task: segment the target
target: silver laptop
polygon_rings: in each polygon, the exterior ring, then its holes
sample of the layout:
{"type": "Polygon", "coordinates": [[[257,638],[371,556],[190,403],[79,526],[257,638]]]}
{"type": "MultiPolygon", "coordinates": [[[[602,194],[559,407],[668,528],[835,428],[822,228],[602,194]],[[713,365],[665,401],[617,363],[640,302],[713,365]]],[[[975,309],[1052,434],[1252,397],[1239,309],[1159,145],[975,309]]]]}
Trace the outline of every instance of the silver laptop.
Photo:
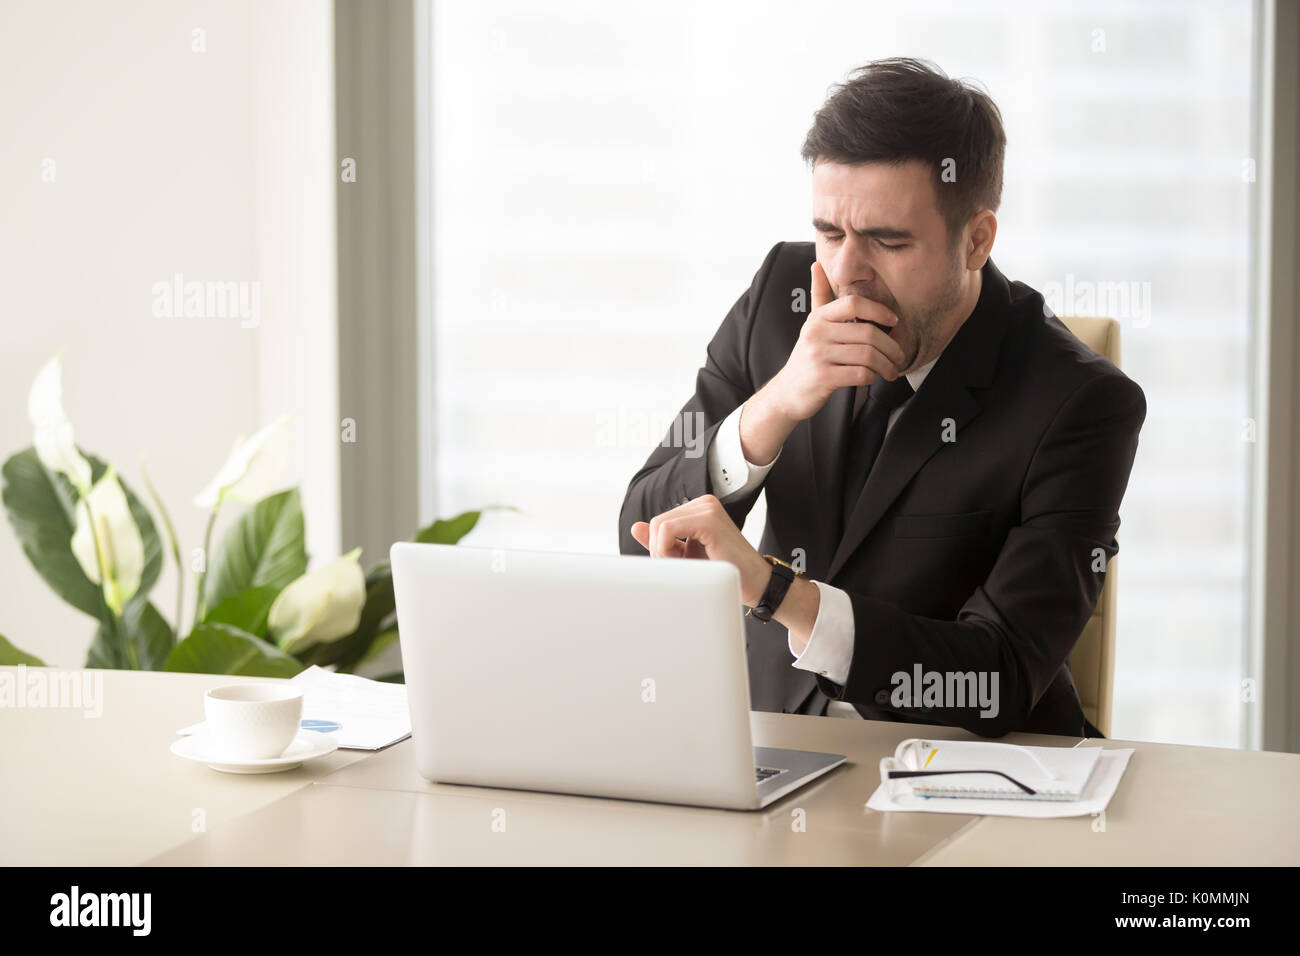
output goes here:
{"type": "Polygon", "coordinates": [[[752,747],[747,670],[738,571],[726,562],[555,553],[400,543],[390,549],[397,614],[418,771],[430,781],[738,809],[760,809],[844,762],[844,755],[752,747]]]}

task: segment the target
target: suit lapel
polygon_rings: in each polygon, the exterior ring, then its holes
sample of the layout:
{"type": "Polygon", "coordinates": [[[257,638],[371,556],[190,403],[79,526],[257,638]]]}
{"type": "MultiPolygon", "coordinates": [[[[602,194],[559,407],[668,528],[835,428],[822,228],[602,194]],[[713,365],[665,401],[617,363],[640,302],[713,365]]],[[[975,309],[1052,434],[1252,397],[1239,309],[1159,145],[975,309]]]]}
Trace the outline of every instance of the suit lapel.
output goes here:
{"type": "MultiPolygon", "coordinates": [[[[920,468],[945,445],[945,434],[957,435],[982,410],[984,389],[993,381],[1003,338],[1009,323],[1009,284],[989,259],[983,271],[981,294],[974,310],[945,349],[918,392],[904,408],[888,434],[857,503],[849,516],[826,575],[829,582],[868,536],[920,468]]],[[[827,482],[820,467],[817,472],[819,488],[835,488],[835,502],[841,493],[844,431],[837,432],[839,449],[833,455],[822,453],[829,467],[832,456],[837,464],[834,480],[827,482]]],[[[847,410],[850,415],[853,389],[840,389],[849,395],[847,410]]],[[[833,440],[830,435],[817,434],[815,441],[833,440]]]]}

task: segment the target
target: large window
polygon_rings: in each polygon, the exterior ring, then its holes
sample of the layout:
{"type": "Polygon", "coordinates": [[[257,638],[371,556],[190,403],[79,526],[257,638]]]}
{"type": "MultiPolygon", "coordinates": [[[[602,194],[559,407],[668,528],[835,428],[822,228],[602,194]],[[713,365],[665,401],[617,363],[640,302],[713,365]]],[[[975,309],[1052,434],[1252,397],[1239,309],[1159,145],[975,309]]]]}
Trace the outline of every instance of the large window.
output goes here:
{"type": "Polygon", "coordinates": [[[1241,691],[1248,606],[1249,488],[1260,450],[1253,434],[1252,218],[1255,200],[1254,5],[1246,2],[1050,3],[660,3],[636,6],[560,0],[549,3],[435,3],[426,50],[431,65],[431,140],[424,161],[432,179],[432,356],[421,370],[434,403],[426,434],[423,518],[489,503],[514,504],[521,512],[491,514],[471,540],[485,545],[615,552],[617,516],[626,485],[690,393],[706,344],[774,241],[811,239],[809,173],[797,156],[800,142],[829,85],[866,60],[891,55],[922,55],[953,75],[980,79],[1003,111],[1009,141],[1004,195],[994,259],[1005,273],[1045,292],[1058,314],[1110,314],[1122,322],[1123,368],[1145,389],[1149,409],[1119,531],[1115,736],[1226,746],[1242,745],[1241,691]]]}

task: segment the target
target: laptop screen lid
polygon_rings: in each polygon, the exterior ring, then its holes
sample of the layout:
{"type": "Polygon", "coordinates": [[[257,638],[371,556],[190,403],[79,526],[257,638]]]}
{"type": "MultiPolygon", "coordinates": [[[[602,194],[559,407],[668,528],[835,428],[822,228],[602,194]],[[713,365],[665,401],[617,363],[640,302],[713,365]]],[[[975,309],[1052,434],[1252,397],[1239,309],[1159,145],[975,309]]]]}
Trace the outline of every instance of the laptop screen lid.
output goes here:
{"type": "Polygon", "coordinates": [[[400,641],[418,770],[432,781],[736,808],[757,806],[749,720],[749,696],[738,572],[727,562],[557,553],[398,543],[391,552],[400,641]]]}

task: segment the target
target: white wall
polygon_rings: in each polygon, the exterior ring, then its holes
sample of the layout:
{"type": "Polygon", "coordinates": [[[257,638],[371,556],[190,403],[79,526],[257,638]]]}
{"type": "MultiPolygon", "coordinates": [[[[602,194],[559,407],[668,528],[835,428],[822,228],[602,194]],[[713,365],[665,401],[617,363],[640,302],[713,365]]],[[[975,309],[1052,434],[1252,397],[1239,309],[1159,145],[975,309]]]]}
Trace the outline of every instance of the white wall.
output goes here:
{"type": "MultiPolygon", "coordinates": [[[[276,4],[272,13],[250,0],[181,3],[159,0],[112,4],[58,0],[7,0],[0,14],[0,56],[7,77],[0,89],[0,285],[4,335],[0,358],[0,458],[31,444],[25,397],[34,372],[55,352],[64,353],[64,403],[80,444],[115,464],[139,492],[141,458],[174,518],[184,551],[200,545],[205,517],[190,500],[212,477],[235,440],[284,410],[306,423],[334,417],[328,374],[303,370],[306,354],[318,361],[318,339],[333,341],[333,267],[320,251],[332,242],[332,126],[322,128],[319,112],[332,110],[328,4],[276,4]],[[238,319],[154,318],[151,286],[179,272],[188,279],[263,282],[261,323],[245,329],[238,319]],[[285,10],[304,12],[304,29],[295,32],[285,20],[285,10]],[[41,183],[42,160],[55,159],[56,182],[41,183]],[[194,29],[204,30],[205,52],[194,51],[194,29]],[[291,142],[295,155],[287,159],[271,153],[291,142]],[[306,173],[295,182],[286,170],[295,163],[306,173]],[[316,209],[315,219],[297,217],[298,208],[316,209]],[[295,96],[306,104],[300,116],[292,110],[295,96]]],[[[57,599],[33,571],[7,525],[0,529],[0,633],[51,665],[81,665],[95,624],[57,599]]],[[[314,473],[308,499],[309,544],[318,558],[338,549],[336,443],[322,444],[318,429],[298,451],[297,473],[314,473]]],[[[176,577],[170,558],[152,597],[168,620],[174,615],[176,577]]]]}

